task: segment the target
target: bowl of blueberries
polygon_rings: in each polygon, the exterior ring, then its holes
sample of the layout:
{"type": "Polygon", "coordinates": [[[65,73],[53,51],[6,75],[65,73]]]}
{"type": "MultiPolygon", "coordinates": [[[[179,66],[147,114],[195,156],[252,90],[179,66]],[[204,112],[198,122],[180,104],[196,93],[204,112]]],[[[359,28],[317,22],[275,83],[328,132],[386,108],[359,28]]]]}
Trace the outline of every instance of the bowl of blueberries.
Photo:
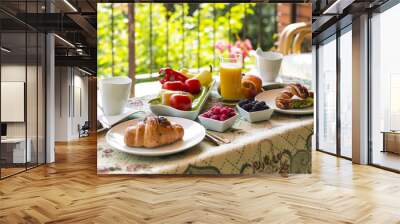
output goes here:
{"type": "Polygon", "coordinates": [[[242,100],[237,104],[237,108],[241,116],[246,120],[252,123],[262,121],[269,120],[272,115],[274,110],[269,107],[264,101],[259,101],[252,99],[244,99],[246,100],[242,100]]]}

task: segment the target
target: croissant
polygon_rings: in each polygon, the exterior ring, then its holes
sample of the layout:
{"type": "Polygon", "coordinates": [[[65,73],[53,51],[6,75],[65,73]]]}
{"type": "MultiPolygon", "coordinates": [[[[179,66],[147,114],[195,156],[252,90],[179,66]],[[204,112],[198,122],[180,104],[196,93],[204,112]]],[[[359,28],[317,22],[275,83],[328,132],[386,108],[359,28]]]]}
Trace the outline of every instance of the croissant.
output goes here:
{"type": "Polygon", "coordinates": [[[184,128],[180,125],[175,123],[171,123],[166,117],[160,117],[150,116],[146,117],[144,121],[140,121],[138,124],[128,127],[125,132],[124,139],[125,144],[130,147],[140,147],[151,148],[173,143],[183,138],[184,132],[184,128]]]}
{"type": "Polygon", "coordinates": [[[276,97],[275,102],[277,107],[281,109],[305,108],[313,105],[313,101],[314,93],[310,91],[304,86],[300,84],[289,84],[289,85],[285,87],[283,91],[276,97]],[[293,95],[298,97],[298,99],[293,99],[293,95]]]}

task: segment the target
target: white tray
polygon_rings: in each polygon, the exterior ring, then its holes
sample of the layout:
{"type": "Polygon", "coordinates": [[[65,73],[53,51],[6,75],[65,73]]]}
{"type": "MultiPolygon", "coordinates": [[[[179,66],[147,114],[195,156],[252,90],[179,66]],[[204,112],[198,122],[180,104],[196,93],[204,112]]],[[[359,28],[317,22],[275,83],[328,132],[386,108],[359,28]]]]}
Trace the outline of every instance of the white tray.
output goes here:
{"type": "Polygon", "coordinates": [[[149,104],[149,107],[152,112],[157,115],[168,116],[185,118],[187,119],[194,120],[196,119],[204,104],[208,98],[215,84],[215,79],[210,85],[207,93],[197,110],[184,111],[176,109],[172,107],[166,105],[158,104],[149,104]]]}

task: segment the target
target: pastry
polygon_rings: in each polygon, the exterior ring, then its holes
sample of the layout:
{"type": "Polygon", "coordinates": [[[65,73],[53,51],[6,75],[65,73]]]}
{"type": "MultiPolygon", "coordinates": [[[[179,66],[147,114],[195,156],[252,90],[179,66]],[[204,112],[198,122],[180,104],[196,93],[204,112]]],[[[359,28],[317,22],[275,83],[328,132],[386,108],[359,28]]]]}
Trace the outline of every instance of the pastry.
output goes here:
{"type": "Polygon", "coordinates": [[[125,144],[130,147],[139,147],[152,148],[172,143],[182,139],[184,134],[184,130],[182,126],[178,124],[171,122],[166,118],[164,117],[148,116],[142,121],[135,125],[128,127],[125,132],[124,139],[125,144]]]}
{"type": "Polygon", "coordinates": [[[313,100],[314,94],[313,92],[308,90],[305,86],[302,85],[297,83],[298,84],[290,84],[284,88],[284,90],[276,97],[275,102],[277,107],[281,109],[297,109],[309,107],[313,105],[313,100]]]}

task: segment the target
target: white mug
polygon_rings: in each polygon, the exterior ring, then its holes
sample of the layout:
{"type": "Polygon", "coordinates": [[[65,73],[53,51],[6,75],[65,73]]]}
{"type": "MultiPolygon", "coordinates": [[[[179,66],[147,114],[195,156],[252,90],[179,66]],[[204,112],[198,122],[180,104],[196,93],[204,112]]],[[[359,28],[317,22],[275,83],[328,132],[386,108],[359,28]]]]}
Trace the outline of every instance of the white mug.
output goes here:
{"type": "Polygon", "coordinates": [[[281,53],[269,51],[268,52],[264,52],[259,48],[258,48],[255,53],[258,73],[263,81],[264,82],[275,82],[276,79],[279,74],[283,57],[281,53]]]}
{"type": "Polygon", "coordinates": [[[99,87],[102,100],[103,113],[106,115],[118,115],[122,113],[126,105],[130,92],[132,80],[128,77],[114,77],[110,78],[101,79],[99,87]]]}

